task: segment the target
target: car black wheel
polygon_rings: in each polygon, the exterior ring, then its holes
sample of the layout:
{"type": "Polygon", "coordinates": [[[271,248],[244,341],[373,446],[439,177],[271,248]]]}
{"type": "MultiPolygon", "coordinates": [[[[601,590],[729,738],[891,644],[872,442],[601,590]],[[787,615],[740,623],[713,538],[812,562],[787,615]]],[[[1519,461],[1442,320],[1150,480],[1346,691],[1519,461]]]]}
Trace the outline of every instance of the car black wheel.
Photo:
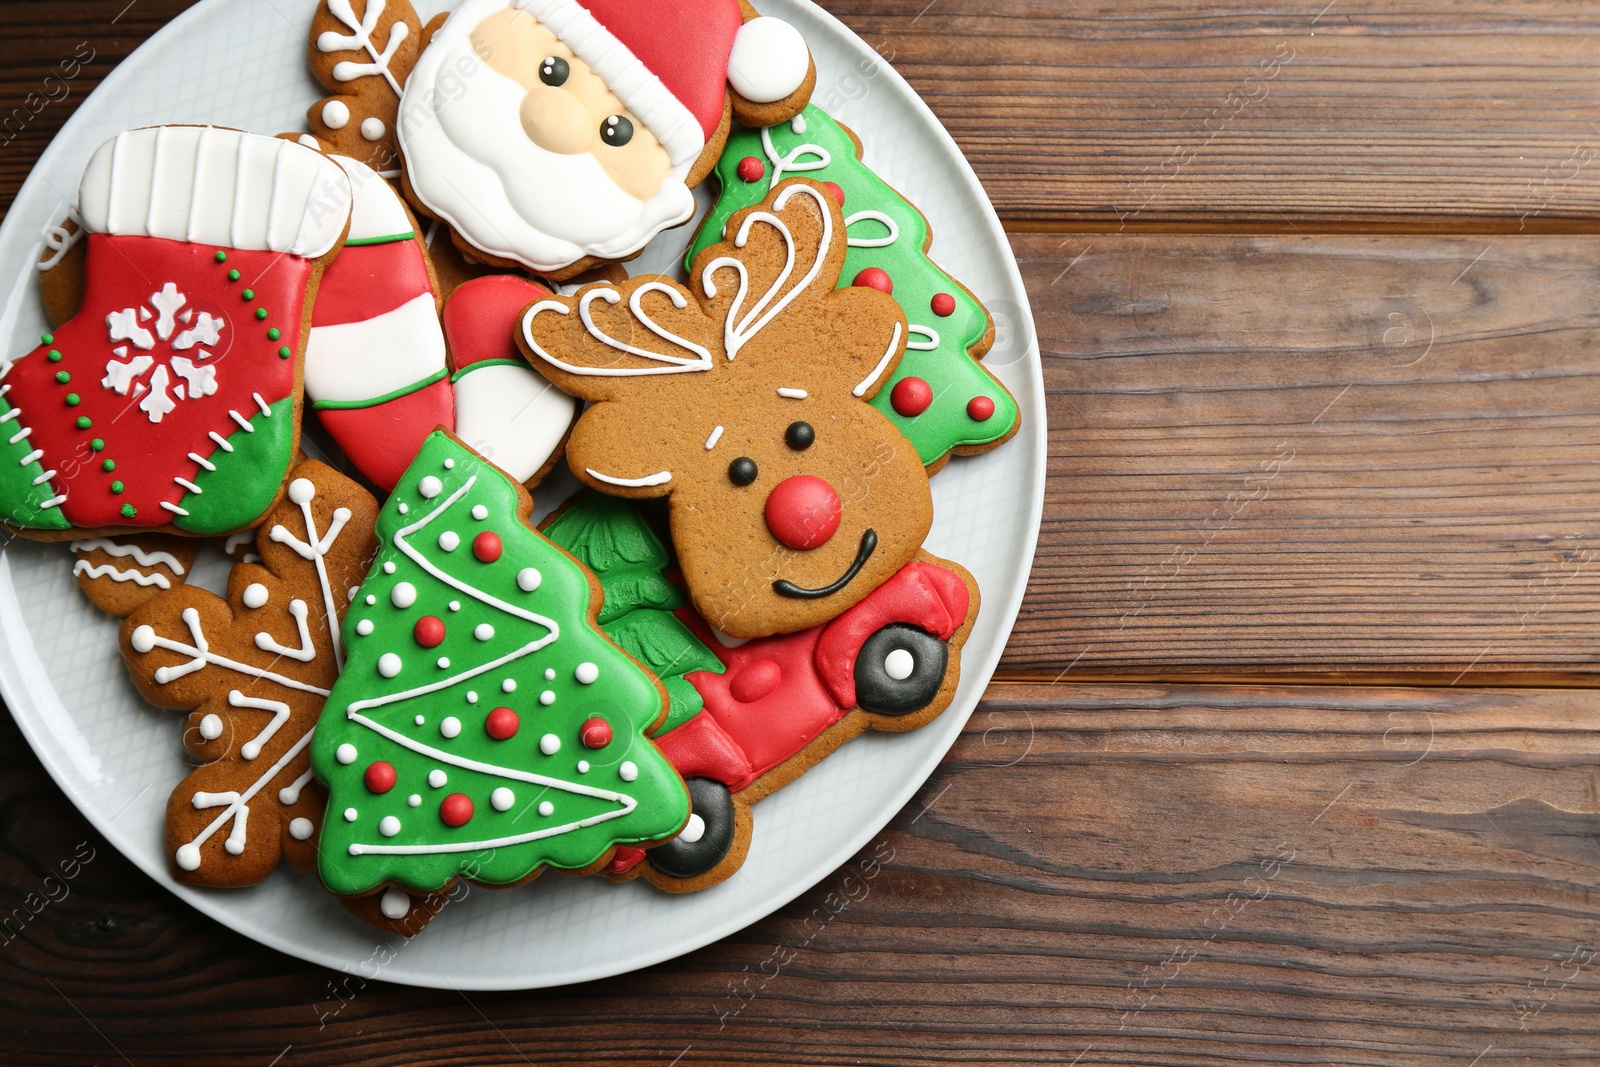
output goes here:
{"type": "Polygon", "coordinates": [[[685,829],[673,840],[649,849],[646,854],[649,861],[657,870],[674,877],[692,878],[710,871],[726,856],[733,844],[735,831],[734,803],[727,789],[719,783],[705,778],[691,778],[686,783],[691,801],[692,814],[685,829]]]}
{"type": "Polygon", "coordinates": [[[858,705],[865,710],[888,715],[906,714],[926,707],[936,696],[943,683],[950,653],[945,642],[921,629],[903,624],[892,624],[874,633],[863,645],[857,658],[854,674],[858,705]]]}

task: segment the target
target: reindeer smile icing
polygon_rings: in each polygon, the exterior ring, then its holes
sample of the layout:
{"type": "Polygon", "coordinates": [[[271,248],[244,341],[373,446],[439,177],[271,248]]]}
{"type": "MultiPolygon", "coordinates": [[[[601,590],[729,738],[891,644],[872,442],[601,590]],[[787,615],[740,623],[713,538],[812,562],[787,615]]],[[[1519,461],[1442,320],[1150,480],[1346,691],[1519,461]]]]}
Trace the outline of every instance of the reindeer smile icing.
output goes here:
{"type": "Polygon", "coordinates": [[[738,639],[792,632],[824,623],[853,606],[912,559],[931,525],[932,507],[925,471],[909,442],[869,402],[906,351],[909,334],[903,312],[888,295],[864,286],[837,288],[846,249],[844,215],[822,186],[793,179],[730,221],[729,240],[705,250],[694,262],[689,287],[659,276],[586,286],[570,296],[539,299],[523,312],[519,341],[526,357],[562,390],[592,402],[573,431],[567,454],[579,479],[600,492],[637,499],[665,497],[682,573],[696,608],[714,627],[738,639]]]}

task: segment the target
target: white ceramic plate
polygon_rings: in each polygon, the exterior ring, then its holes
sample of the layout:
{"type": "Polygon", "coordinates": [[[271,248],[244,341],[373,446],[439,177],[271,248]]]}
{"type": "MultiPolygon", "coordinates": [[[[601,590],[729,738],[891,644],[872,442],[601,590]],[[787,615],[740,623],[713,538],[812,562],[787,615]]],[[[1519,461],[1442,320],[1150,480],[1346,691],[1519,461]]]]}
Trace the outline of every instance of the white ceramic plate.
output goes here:
{"type": "MultiPolygon", "coordinates": [[[[266,945],[327,967],[400,983],[469,989],[537,988],[596,979],[650,965],[704,946],[772,913],[852,857],[903,807],[956,739],[995,667],[1023,595],[1038,530],[1045,474],[1045,423],[1039,359],[1026,297],[1005,236],[986,196],[953,141],[905,82],[864,42],[808,0],[764,0],[762,10],[793,22],[811,44],[819,73],[814,101],[857,130],[867,147],[865,160],[921,208],[935,228],[934,258],[990,305],[1000,333],[987,363],[1017,397],[1024,421],[1019,437],[986,456],[954,461],[934,479],[936,518],[929,548],[966,566],[979,579],[984,607],[963,654],[961,686],[952,707],[931,725],[906,735],[869,734],[851,742],[796,782],[756,806],[754,842],[741,874],[708,892],[674,898],[644,884],[548,876],[515,891],[470,893],[411,941],[383,936],[347,914],[310,878],[282,868],[261,886],[247,890],[201,890],[173,883],[164,858],[163,812],[170,788],[186,773],[177,714],[153,709],[139,699],[118,659],[116,621],[97,613],[75,588],[65,547],[12,541],[0,558],[0,688],[28,740],[61,787],[111,843],[160,883],[209,916],[266,945]]],[[[209,0],[183,14],[122,63],[75,113],[29,177],[0,230],[0,340],[10,352],[27,351],[45,327],[33,270],[43,227],[62,216],[92,150],[121,129],[159,123],[213,123],[269,133],[302,129],[304,112],[321,93],[304,68],[311,0],[248,4],[209,0]]],[[[659,237],[633,270],[672,270],[693,226],[659,237]]],[[[195,577],[218,589],[226,571],[219,556],[195,577]]]]}

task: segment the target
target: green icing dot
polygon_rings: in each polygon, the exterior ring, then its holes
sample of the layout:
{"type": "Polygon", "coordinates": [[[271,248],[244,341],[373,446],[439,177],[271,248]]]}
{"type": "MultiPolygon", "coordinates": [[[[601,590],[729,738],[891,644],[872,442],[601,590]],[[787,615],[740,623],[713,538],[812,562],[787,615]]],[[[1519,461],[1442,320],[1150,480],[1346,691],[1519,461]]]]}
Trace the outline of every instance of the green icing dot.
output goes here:
{"type": "Polygon", "coordinates": [[[281,335],[281,331],[277,328],[269,328],[267,335],[268,339],[272,341],[276,341],[280,339],[281,335]]]}
{"type": "Polygon", "coordinates": [[[48,352],[47,357],[50,362],[60,362],[63,357],[61,351],[52,349],[52,350],[48,352]]]}
{"type": "Polygon", "coordinates": [[[227,252],[219,250],[215,254],[215,260],[219,263],[226,262],[227,258],[227,252]]]}
{"type": "Polygon", "coordinates": [[[241,298],[246,301],[253,300],[255,295],[252,289],[248,288],[241,291],[241,298]]]}
{"type": "Polygon", "coordinates": [[[75,421],[76,427],[81,430],[88,430],[92,425],[92,420],[86,416],[79,416],[75,421]]]}
{"type": "Polygon", "coordinates": [[[236,269],[233,269],[228,272],[228,279],[231,281],[238,281],[241,276],[240,272],[236,269]]]}
{"type": "Polygon", "coordinates": [[[115,494],[119,494],[123,492],[125,487],[123,482],[119,480],[113,480],[110,485],[111,492],[115,494]]]}
{"type": "Polygon", "coordinates": [[[268,316],[268,311],[264,308],[258,308],[255,312],[255,317],[259,320],[263,320],[268,316]]]}
{"type": "Polygon", "coordinates": [[[90,444],[91,450],[96,452],[104,450],[105,444],[103,439],[97,437],[91,440],[90,444]]]}
{"type": "Polygon", "coordinates": [[[115,470],[116,464],[114,460],[108,458],[102,462],[102,469],[106,472],[111,472],[115,470]]]}
{"type": "Polygon", "coordinates": [[[292,354],[291,349],[287,346],[283,346],[278,350],[278,354],[281,359],[288,359],[292,354]]]}
{"type": "Polygon", "coordinates": [[[71,374],[65,370],[56,372],[55,379],[58,383],[65,384],[71,381],[71,374]]]}
{"type": "Polygon", "coordinates": [[[53,343],[53,334],[47,333],[41,334],[41,343],[47,345],[53,343]]]}
{"type": "Polygon", "coordinates": [[[120,510],[120,514],[125,518],[132,518],[137,514],[136,509],[130,504],[125,503],[120,510]]]}
{"type": "Polygon", "coordinates": [[[75,393],[70,393],[66,396],[65,401],[68,406],[78,406],[81,402],[81,397],[75,393]]]}

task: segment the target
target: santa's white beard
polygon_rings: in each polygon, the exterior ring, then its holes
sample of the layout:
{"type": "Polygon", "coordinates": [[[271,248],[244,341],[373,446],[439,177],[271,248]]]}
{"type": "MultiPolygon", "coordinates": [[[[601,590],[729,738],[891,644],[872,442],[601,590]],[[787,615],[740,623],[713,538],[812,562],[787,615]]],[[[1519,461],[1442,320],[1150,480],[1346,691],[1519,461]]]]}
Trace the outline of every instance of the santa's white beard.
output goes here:
{"type": "Polygon", "coordinates": [[[483,63],[464,39],[451,45],[435,40],[407,79],[398,130],[410,186],[428,208],[451,224],[470,244],[492,255],[520,262],[536,271],[556,271],[586,256],[616,260],[638,251],[657,232],[687,220],[694,213],[694,198],[684,183],[688,165],[672,168],[653,198],[642,202],[619,187],[592,154],[566,155],[549,152],[529,140],[521,125],[519,111],[526,90],[483,63]]]}

